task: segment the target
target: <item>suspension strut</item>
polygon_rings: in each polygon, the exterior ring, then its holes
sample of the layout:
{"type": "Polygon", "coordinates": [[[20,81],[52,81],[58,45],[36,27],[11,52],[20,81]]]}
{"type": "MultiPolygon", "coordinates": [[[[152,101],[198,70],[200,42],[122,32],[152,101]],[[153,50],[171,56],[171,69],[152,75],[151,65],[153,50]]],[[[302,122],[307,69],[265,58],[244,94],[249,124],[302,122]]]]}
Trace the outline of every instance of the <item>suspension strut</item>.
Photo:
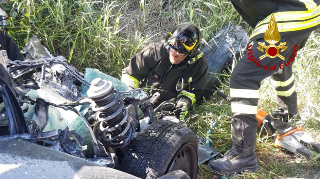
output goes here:
{"type": "Polygon", "coordinates": [[[92,110],[96,112],[95,117],[96,123],[95,121],[93,130],[98,140],[105,146],[110,150],[114,150],[125,147],[130,141],[133,134],[133,127],[130,121],[130,117],[122,99],[120,99],[118,92],[114,90],[114,87],[111,81],[102,80],[101,78],[97,78],[92,81],[90,86],[87,92],[88,97],[92,99],[95,104],[93,104],[92,110]]]}

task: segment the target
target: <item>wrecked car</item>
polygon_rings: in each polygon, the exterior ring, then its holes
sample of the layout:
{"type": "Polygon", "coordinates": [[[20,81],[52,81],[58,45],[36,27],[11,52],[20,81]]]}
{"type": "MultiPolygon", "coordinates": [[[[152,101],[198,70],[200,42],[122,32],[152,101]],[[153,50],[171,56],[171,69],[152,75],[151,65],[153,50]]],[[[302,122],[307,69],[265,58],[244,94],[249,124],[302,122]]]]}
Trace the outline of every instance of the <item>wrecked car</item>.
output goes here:
{"type": "MultiPolygon", "coordinates": [[[[177,175],[187,175],[191,178],[197,178],[198,161],[197,154],[198,141],[196,134],[164,109],[171,103],[162,103],[154,109],[154,105],[159,97],[157,93],[151,96],[142,90],[130,88],[117,79],[103,73],[96,69],[87,69],[84,75],[60,56],[53,57],[49,52],[40,42],[38,38],[34,36],[29,41],[23,50],[25,61],[10,61],[6,56],[6,51],[1,51],[0,58],[5,68],[13,80],[11,86],[4,79],[0,78],[1,85],[0,124],[0,152],[2,156],[11,156],[20,157],[19,162],[26,156],[38,161],[47,160],[58,162],[67,161],[69,166],[76,172],[78,177],[89,178],[114,178],[118,176],[125,178],[131,178],[135,176],[141,178],[156,178],[167,174],[173,177],[177,175]]],[[[65,164],[61,163],[54,173],[57,174],[65,171],[65,177],[74,175],[66,170],[65,164]]],[[[45,174],[38,171],[25,171],[20,174],[32,173],[29,177],[36,178],[45,174]]]]}

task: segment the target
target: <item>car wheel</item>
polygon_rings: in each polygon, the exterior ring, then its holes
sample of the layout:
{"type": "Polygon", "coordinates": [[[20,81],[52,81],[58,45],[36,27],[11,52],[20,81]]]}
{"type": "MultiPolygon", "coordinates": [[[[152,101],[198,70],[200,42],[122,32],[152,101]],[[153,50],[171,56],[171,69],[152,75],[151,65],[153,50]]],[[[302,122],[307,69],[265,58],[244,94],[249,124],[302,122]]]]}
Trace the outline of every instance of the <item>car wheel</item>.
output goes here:
{"type": "Polygon", "coordinates": [[[141,133],[137,138],[132,141],[130,148],[123,160],[120,167],[121,170],[141,178],[156,178],[175,170],[181,170],[188,174],[191,179],[197,179],[198,165],[197,149],[198,145],[197,138],[194,132],[181,123],[175,123],[170,121],[158,120],[148,126],[146,130],[141,133]]]}

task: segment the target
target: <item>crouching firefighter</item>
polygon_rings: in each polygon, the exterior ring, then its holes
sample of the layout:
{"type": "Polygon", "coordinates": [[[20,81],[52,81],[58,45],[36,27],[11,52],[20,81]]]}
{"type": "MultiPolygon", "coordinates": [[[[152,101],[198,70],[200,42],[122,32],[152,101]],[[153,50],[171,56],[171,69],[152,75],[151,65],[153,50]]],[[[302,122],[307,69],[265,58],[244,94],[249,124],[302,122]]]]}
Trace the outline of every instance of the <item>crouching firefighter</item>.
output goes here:
{"type": "Polygon", "coordinates": [[[6,25],[6,20],[8,17],[6,13],[0,8],[0,52],[1,50],[0,58],[2,58],[0,61],[0,76],[4,78],[8,83],[10,86],[11,84],[11,78],[5,68],[6,64],[4,64],[4,60],[2,56],[2,55],[6,55],[8,59],[13,60],[11,61],[18,60],[24,60],[24,56],[21,54],[19,49],[12,37],[4,30],[1,28],[6,25]],[[5,52],[5,53],[3,52],[4,50],[5,52]]]}
{"type": "Polygon", "coordinates": [[[281,108],[286,110],[289,117],[297,115],[297,95],[295,89],[294,77],[292,71],[292,56],[296,56],[297,51],[303,47],[312,31],[319,28],[320,20],[319,12],[320,10],[320,0],[302,0],[280,1],[233,0],[232,0],[231,2],[237,11],[250,26],[254,28],[247,50],[245,54],[236,65],[231,75],[230,84],[230,90],[232,117],[231,131],[233,144],[231,149],[227,151],[223,158],[211,161],[208,166],[210,170],[217,174],[230,175],[246,171],[253,172],[258,169],[257,159],[255,153],[254,145],[256,140],[256,131],[258,122],[256,118],[260,84],[263,79],[270,77],[273,82],[277,95],[277,103],[281,108]],[[250,55],[262,63],[257,67],[250,59],[252,59],[250,55]],[[274,68],[263,69],[267,66],[274,68]]]}
{"type": "Polygon", "coordinates": [[[175,113],[178,119],[183,120],[188,112],[188,109],[200,99],[203,94],[206,85],[207,71],[208,66],[206,61],[199,49],[201,41],[200,31],[198,27],[191,23],[184,23],[177,26],[174,31],[170,32],[168,40],[149,44],[145,49],[135,55],[130,61],[129,66],[123,69],[121,81],[133,88],[139,88],[146,87],[150,88],[151,93],[160,92],[160,98],[158,102],[174,99],[176,103],[176,108],[175,113]]]}

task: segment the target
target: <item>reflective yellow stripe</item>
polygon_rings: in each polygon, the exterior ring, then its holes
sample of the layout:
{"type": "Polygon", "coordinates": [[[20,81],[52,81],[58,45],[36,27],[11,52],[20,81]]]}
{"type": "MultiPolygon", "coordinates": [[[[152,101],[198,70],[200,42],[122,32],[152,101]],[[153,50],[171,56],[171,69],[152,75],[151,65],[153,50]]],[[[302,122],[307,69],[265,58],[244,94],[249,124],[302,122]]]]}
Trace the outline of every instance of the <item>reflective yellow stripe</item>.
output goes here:
{"type": "MultiPolygon", "coordinates": [[[[305,20],[312,19],[320,14],[320,9],[318,8],[316,8],[316,9],[309,12],[307,11],[298,11],[282,12],[274,13],[275,18],[278,24],[281,22],[297,20],[305,20]],[[304,13],[307,12],[309,13],[304,13]]],[[[257,26],[258,27],[262,25],[263,24],[268,25],[268,24],[270,20],[270,16],[269,16],[260,22],[257,26]]],[[[301,23],[303,23],[302,21],[301,23]]]]}
{"type": "Polygon", "coordinates": [[[285,91],[277,91],[277,95],[279,96],[283,96],[287,97],[291,95],[295,90],[295,83],[289,90],[285,91]]]}
{"type": "Polygon", "coordinates": [[[203,53],[199,53],[201,54],[198,54],[196,58],[195,57],[193,58],[192,59],[194,63],[196,61],[196,59],[200,59],[203,55],[203,53]]]}
{"type": "MultiPolygon", "coordinates": [[[[303,20],[311,19],[319,15],[320,11],[320,6],[316,7],[318,6],[313,2],[312,7],[314,8],[309,8],[311,6],[305,3],[306,6],[308,9],[307,11],[298,11],[280,12],[274,13],[275,18],[277,22],[284,21],[303,20]]],[[[270,20],[271,14],[270,15],[257,24],[256,28],[257,27],[261,26],[260,25],[264,24],[268,25],[270,20]]]]}
{"type": "Polygon", "coordinates": [[[121,81],[126,84],[130,87],[134,88],[136,88],[134,89],[139,88],[139,86],[140,82],[135,78],[127,74],[122,74],[121,81]]]}
{"type": "Polygon", "coordinates": [[[304,3],[306,5],[307,9],[313,9],[318,5],[312,0],[299,0],[299,1],[304,3]]]}
{"type": "Polygon", "coordinates": [[[261,97],[259,95],[259,90],[243,89],[238,89],[230,88],[230,97],[248,98],[257,98],[261,97]]]}
{"type": "MultiPolygon", "coordinates": [[[[296,11],[284,12],[280,12],[274,13],[275,18],[277,22],[278,23],[282,21],[287,21],[302,20],[306,20],[311,19],[319,15],[320,11],[320,7],[318,7],[313,9],[305,11],[296,11]]],[[[258,23],[256,27],[258,27],[265,23],[267,26],[270,20],[271,15],[265,18],[265,19],[258,23]]]]}
{"type": "MultiPolygon", "coordinates": [[[[279,32],[284,32],[297,31],[306,29],[314,27],[320,24],[320,16],[317,18],[312,20],[301,22],[282,23],[278,23],[278,28],[279,32]]],[[[263,26],[256,29],[250,37],[251,38],[252,38],[257,35],[264,33],[265,33],[268,27],[268,23],[267,25],[263,25],[263,26]]]]}
{"type": "MultiPolygon", "coordinates": [[[[319,8],[320,6],[317,7],[315,3],[314,6],[312,9],[310,8],[306,11],[298,11],[280,12],[274,13],[274,15],[276,19],[277,22],[284,21],[301,20],[311,19],[319,15],[319,8]]],[[[257,27],[262,24],[267,23],[269,23],[271,14],[269,16],[260,22],[258,23],[257,27]]],[[[307,4],[306,6],[308,6],[307,4]]]]}
{"type": "Polygon", "coordinates": [[[285,87],[291,84],[294,80],[294,75],[292,75],[288,80],[284,81],[278,81],[271,79],[271,84],[275,87],[285,87]]]}
{"type": "Polygon", "coordinates": [[[231,102],[231,109],[233,113],[248,114],[252,114],[256,115],[257,113],[257,108],[258,110],[257,106],[253,106],[244,104],[242,104],[231,102]]]}
{"type": "Polygon", "coordinates": [[[182,91],[181,91],[177,97],[178,98],[182,96],[184,96],[190,99],[192,103],[191,105],[193,105],[196,101],[196,97],[194,93],[192,93],[188,92],[184,90],[182,91]]]}
{"type": "MultiPolygon", "coordinates": [[[[320,24],[320,6],[316,6],[312,9],[308,9],[307,11],[300,11],[280,12],[274,13],[275,18],[277,22],[279,32],[285,32],[301,30],[311,28],[316,26],[320,24]],[[292,21],[295,20],[304,20],[306,21],[298,22],[285,22],[288,21],[292,21]]],[[[263,33],[267,30],[271,15],[267,17],[259,23],[257,25],[255,29],[250,38],[252,38],[257,35],[263,33]]],[[[309,2],[308,4],[304,3],[307,5],[305,6],[310,8],[310,7],[314,6],[313,2],[309,2]]]]}
{"type": "Polygon", "coordinates": [[[197,43],[197,39],[194,44],[192,46],[188,46],[183,43],[183,45],[186,49],[190,51],[191,50],[194,48],[197,43]]]}

